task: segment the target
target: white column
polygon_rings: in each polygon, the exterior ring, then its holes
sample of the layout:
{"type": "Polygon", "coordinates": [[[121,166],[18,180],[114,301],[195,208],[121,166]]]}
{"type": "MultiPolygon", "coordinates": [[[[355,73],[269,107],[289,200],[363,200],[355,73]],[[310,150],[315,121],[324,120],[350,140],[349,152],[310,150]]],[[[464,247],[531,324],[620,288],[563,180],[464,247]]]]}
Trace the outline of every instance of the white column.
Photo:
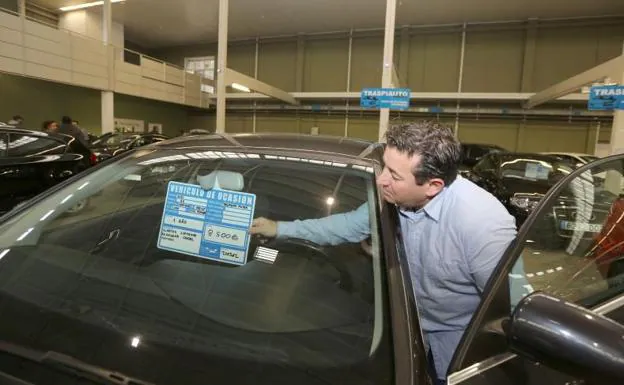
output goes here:
{"type": "Polygon", "coordinates": [[[226,96],[226,85],[227,51],[228,29],[228,14],[229,0],[219,0],[218,42],[217,73],[217,96],[216,119],[216,133],[225,133],[226,96]]]}
{"type": "MultiPolygon", "coordinates": [[[[393,58],[395,27],[396,7],[396,0],[387,0],[384,46],[382,81],[382,88],[388,88],[392,87],[393,58]]],[[[384,137],[388,127],[390,113],[389,109],[381,109],[380,114],[380,122],[378,135],[380,143],[384,141],[384,137]]]]}
{"type": "Polygon", "coordinates": [[[25,19],[26,15],[26,0],[17,0],[18,10],[19,16],[23,19],[25,19]]]}
{"type": "Polygon", "coordinates": [[[112,45],[112,11],[111,0],[104,0],[102,16],[102,38],[103,42],[107,47],[107,62],[109,69],[108,73],[109,79],[109,89],[101,92],[101,133],[114,132],[114,94],[113,90],[114,82],[114,53],[112,45]]]}
{"type": "MultiPolygon", "coordinates": [[[[463,23],[462,34],[461,48],[459,70],[458,83],[457,92],[460,93],[462,92],[463,83],[464,63],[465,59],[466,37],[466,23],[463,23]]],[[[455,137],[457,138],[459,129],[460,120],[459,111],[461,106],[459,98],[458,98],[456,106],[457,110],[455,119],[454,132],[455,137]]]]}
{"type": "MultiPolygon", "coordinates": [[[[259,52],[259,37],[256,37],[255,44],[255,48],[254,71],[254,78],[258,80],[258,74],[259,52]]],[[[254,109],[253,107],[252,126],[252,132],[256,134],[257,120],[257,103],[255,100],[253,103],[254,109]]]]}
{"type": "MultiPolygon", "coordinates": [[[[614,115],[612,127],[610,145],[610,149],[609,154],[615,154],[624,153],[624,110],[615,110],[614,115]]],[[[624,85],[624,68],[622,68],[622,72],[620,78],[613,80],[618,80],[620,85],[624,85]]],[[[622,55],[624,56],[624,44],[622,52],[623,51],[622,55]]]]}

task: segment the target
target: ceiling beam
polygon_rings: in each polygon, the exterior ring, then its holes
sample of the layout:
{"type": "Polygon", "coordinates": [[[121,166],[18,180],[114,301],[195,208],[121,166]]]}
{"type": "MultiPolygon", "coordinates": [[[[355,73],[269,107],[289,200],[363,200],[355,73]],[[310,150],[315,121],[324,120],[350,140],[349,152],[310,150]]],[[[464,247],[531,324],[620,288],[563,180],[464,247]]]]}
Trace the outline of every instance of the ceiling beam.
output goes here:
{"type": "MultiPolygon", "coordinates": [[[[531,93],[491,93],[451,92],[412,92],[410,97],[412,101],[445,101],[454,102],[458,100],[467,101],[481,101],[506,102],[510,101],[525,102],[535,94],[531,93]]],[[[288,94],[296,100],[359,100],[361,96],[360,92],[294,92],[288,94]]],[[[258,100],[269,99],[270,97],[257,92],[249,93],[228,93],[226,96],[228,100],[258,100]]],[[[576,93],[572,93],[559,98],[556,102],[586,102],[588,98],[588,94],[576,93]]]]}
{"type": "MultiPolygon", "coordinates": [[[[234,83],[242,85],[256,92],[266,96],[278,99],[293,105],[298,105],[299,103],[293,96],[293,95],[287,92],[251,77],[238,72],[229,68],[226,68],[225,73],[225,78],[228,86],[234,83]]],[[[252,95],[247,93],[246,93],[242,95],[252,95]]]]}
{"type": "Polygon", "coordinates": [[[608,61],[570,78],[554,85],[531,96],[524,105],[525,108],[532,108],[542,104],[559,98],[577,91],[583,87],[590,85],[596,82],[600,82],[607,78],[616,79],[620,77],[624,67],[624,54],[608,61]]]}

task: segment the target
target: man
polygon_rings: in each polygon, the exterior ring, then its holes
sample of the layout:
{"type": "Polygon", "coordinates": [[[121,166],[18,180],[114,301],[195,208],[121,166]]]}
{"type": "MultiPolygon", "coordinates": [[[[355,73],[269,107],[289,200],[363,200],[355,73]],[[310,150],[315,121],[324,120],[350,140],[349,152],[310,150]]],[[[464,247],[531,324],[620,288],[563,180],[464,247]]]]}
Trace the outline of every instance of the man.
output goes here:
{"type": "Polygon", "coordinates": [[[23,117],[19,115],[16,115],[12,117],[12,118],[8,123],[8,125],[13,126],[16,128],[23,128],[23,121],[24,121],[23,117]]]}
{"type": "MultiPolygon", "coordinates": [[[[426,344],[428,348],[431,375],[438,385],[444,384],[449,364],[461,337],[480,301],[483,289],[498,261],[516,234],[515,220],[495,197],[457,174],[461,157],[460,144],[448,128],[433,122],[421,122],[391,127],[386,135],[387,143],[383,158],[384,168],[376,181],[386,201],[398,207],[404,244],[415,296],[417,300],[426,344]]],[[[365,205],[351,212],[318,219],[279,223],[263,218],[255,219],[250,232],[267,236],[294,236],[316,241],[327,236],[325,243],[355,242],[366,238],[370,229],[367,209],[365,205]]]]}
{"type": "Polygon", "coordinates": [[[61,124],[57,131],[59,133],[69,135],[73,137],[80,142],[86,147],[89,148],[89,144],[88,139],[80,128],[75,125],[73,120],[68,116],[63,116],[61,120],[61,124]]]}
{"type": "Polygon", "coordinates": [[[43,122],[42,129],[45,132],[52,133],[56,133],[59,129],[58,123],[56,121],[50,120],[48,120],[43,122]]]}

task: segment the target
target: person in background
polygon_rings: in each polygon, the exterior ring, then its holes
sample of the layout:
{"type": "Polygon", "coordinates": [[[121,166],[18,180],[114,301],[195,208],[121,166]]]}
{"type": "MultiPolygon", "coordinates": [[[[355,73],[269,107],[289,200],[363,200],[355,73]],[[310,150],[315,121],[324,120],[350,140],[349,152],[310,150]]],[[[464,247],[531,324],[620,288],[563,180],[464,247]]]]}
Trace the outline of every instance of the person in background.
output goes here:
{"type": "MultiPolygon", "coordinates": [[[[456,348],[481,299],[481,295],[490,276],[505,251],[516,235],[515,219],[494,196],[458,174],[461,157],[461,146],[450,129],[437,123],[426,121],[393,126],[386,134],[387,144],[383,155],[384,169],[377,179],[377,183],[382,192],[384,200],[398,208],[406,257],[428,353],[430,374],[436,385],[446,384],[447,371],[456,348]]],[[[367,203],[353,211],[318,219],[299,220],[291,222],[277,222],[264,218],[254,219],[250,233],[273,237],[297,237],[317,242],[325,237],[326,243],[359,242],[366,238],[370,232],[367,203]]]]}
{"type": "Polygon", "coordinates": [[[23,117],[19,115],[16,115],[12,117],[12,118],[7,124],[11,126],[13,126],[17,128],[23,128],[23,121],[24,121],[23,117]]]}
{"type": "Polygon", "coordinates": [[[61,124],[58,129],[58,132],[64,134],[69,135],[73,137],[80,142],[86,147],[89,148],[89,141],[85,136],[82,130],[73,124],[73,120],[68,116],[63,116],[61,120],[61,124]]]}
{"type": "Polygon", "coordinates": [[[44,121],[42,127],[42,131],[50,133],[53,133],[58,132],[59,128],[58,124],[56,121],[50,120],[46,120],[48,121],[44,121]]]}

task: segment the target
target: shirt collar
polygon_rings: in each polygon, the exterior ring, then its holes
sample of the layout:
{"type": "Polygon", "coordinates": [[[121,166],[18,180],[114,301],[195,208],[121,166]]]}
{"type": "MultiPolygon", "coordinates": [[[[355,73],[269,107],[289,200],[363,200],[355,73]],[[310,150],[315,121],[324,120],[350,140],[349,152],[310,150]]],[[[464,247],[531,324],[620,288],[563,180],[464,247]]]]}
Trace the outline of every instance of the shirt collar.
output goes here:
{"type": "Polygon", "coordinates": [[[416,211],[403,209],[400,209],[401,214],[413,220],[418,214],[423,212],[432,219],[437,222],[439,221],[441,213],[445,198],[449,194],[448,190],[462,178],[459,174],[454,182],[449,186],[445,186],[441,192],[437,195],[421,209],[416,211]]]}

